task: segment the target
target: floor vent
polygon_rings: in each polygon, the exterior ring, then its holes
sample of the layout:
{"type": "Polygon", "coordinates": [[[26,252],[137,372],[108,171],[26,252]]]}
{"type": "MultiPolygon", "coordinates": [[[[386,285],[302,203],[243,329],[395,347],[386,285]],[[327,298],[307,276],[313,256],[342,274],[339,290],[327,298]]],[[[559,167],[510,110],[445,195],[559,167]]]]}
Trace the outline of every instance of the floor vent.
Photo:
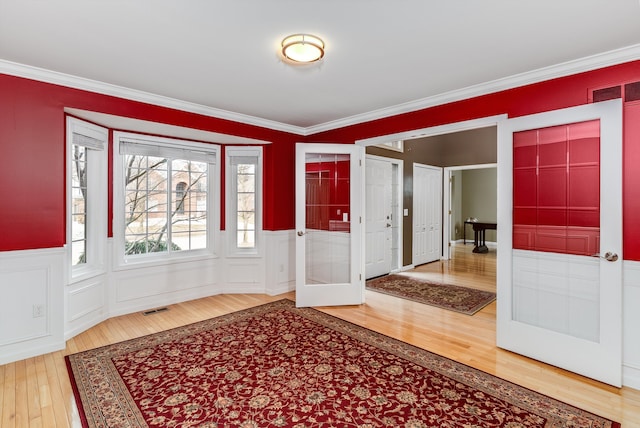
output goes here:
{"type": "Polygon", "coordinates": [[[166,307],[161,307],[163,308],[159,308],[148,310],[141,313],[145,316],[154,314],[166,311],[168,311],[168,308],[166,307]]]}

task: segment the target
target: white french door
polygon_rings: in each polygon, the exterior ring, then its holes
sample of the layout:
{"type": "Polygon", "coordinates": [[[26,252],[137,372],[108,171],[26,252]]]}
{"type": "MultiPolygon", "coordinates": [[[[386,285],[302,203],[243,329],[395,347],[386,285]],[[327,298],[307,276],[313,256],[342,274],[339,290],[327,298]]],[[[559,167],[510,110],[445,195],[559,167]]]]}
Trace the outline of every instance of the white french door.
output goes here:
{"type": "Polygon", "coordinates": [[[296,148],[296,307],[345,305],[360,304],[364,302],[363,223],[364,167],[364,148],[356,145],[338,144],[313,144],[297,143],[296,148]]]}
{"type": "Polygon", "coordinates": [[[437,260],[441,258],[442,228],[442,168],[414,163],[413,172],[413,257],[412,261],[413,265],[423,264],[437,260]]]}
{"type": "Polygon", "coordinates": [[[366,157],[365,186],[366,221],[365,228],[365,261],[366,279],[387,274],[391,271],[392,259],[392,218],[393,214],[392,199],[392,162],[366,157]]]}
{"type": "Polygon", "coordinates": [[[622,105],[619,99],[501,121],[498,125],[498,185],[497,346],[615,386],[621,386],[622,349],[622,105]]]}

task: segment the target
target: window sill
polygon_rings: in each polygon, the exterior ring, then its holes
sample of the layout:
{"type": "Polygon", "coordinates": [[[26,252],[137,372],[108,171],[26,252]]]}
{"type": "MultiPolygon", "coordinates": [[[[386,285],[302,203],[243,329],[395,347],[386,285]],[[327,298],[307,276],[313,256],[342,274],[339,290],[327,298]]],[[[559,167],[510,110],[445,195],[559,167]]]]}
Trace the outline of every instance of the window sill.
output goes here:
{"type": "Polygon", "coordinates": [[[197,254],[178,256],[173,256],[164,258],[160,257],[149,257],[147,258],[143,257],[132,260],[120,260],[114,264],[113,271],[124,271],[132,269],[146,268],[151,267],[163,266],[181,263],[187,263],[208,260],[218,259],[219,257],[213,253],[199,253],[197,254]]]}
{"type": "Polygon", "coordinates": [[[71,275],[67,285],[72,285],[106,274],[106,270],[101,266],[96,266],[92,267],[86,266],[88,267],[84,267],[76,269],[72,269],[71,275]]]}
{"type": "Polygon", "coordinates": [[[231,252],[227,254],[227,258],[259,258],[263,257],[262,252],[263,251],[257,250],[254,250],[250,251],[237,251],[231,252]]]}

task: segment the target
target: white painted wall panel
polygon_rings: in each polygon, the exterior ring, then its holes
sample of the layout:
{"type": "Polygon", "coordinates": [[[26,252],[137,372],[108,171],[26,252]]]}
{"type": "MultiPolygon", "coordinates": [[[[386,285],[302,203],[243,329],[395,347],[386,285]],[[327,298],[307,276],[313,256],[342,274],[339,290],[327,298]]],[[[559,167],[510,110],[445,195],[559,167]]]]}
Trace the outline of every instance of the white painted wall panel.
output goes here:
{"type": "Polygon", "coordinates": [[[64,348],[63,326],[64,320],[64,298],[63,273],[64,249],[46,249],[9,252],[0,252],[0,292],[2,296],[0,300],[0,364],[50,352],[64,348]]]}

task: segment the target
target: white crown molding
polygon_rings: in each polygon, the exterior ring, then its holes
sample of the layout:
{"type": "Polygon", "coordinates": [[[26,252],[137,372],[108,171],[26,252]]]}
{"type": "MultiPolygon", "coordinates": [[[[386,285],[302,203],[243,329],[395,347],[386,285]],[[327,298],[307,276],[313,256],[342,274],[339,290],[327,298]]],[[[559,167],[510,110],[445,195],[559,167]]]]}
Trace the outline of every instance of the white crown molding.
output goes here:
{"type": "Polygon", "coordinates": [[[304,136],[305,128],[286,124],[256,117],[228,111],[159,95],[71,75],[0,59],[0,73],[68,87],[150,104],[203,115],[231,121],[304,136]]]}
{"type": "Polygon", "coordinates": [[[305,135],[309,135],[406,113],[488,94],[557,78],[640,59],[640,43],[631,46],[566,62],[479,84],[433,96],[392,106],[305,128],[305,135]]]}
{"type": "Polygon", "coordinates": [[[640,43],[611,51],[550,66],[425,98],[420,99],[308,127],[301,127],[215,108],[84,78],[21,64],[0,59],[0,73],[31,79],[63,86],[146,103],[260,127],[305,136],[393,116],[517,87],[588,71],[640,59],[640,43]]]}

